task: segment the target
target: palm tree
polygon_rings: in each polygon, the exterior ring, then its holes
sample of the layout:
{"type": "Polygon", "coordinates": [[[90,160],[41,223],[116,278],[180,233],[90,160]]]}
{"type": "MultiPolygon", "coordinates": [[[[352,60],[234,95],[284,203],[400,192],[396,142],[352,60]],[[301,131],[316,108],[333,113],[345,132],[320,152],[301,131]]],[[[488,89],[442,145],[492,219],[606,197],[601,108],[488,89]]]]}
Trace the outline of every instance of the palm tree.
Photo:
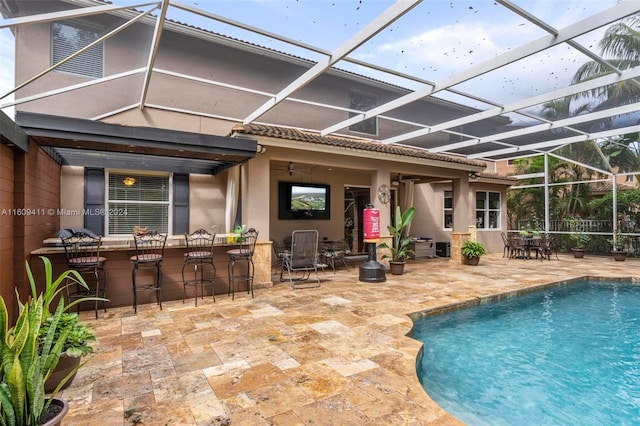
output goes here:
{"type": "MultiPolygon", "coordinates": [[[[608,28],[599,44],[602,55],[612,57],[607,61],[620,70],[628,69],[640,66],[640,12],[608,28]]],[[[611,106],[636,102],[640,99],[640,81],[636,79],[630,79],[619,83],[594,89],[590,94],[602,100],[596,109],[603,109],[611,106]]],[[[584,81],[593,79],[611,73],[609,68],[596,61],[589,61],[581,66],[574,76],[572,83],[576,84],[584,81]]]]}

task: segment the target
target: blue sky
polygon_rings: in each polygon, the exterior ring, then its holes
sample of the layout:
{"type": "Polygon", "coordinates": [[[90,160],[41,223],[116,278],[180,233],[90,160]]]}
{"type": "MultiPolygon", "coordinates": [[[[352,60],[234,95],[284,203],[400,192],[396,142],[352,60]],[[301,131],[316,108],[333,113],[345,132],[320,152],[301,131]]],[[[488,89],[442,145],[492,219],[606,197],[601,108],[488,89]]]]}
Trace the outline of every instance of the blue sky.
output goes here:
{"type": "MultiPolygon", "coordinates": [[[[545,35],[541,30],[491,0],[425,0],[411,11],[352,53],[352,57],[435,82],[545,35]]],[[[331,51],[335,49],[363,28],[395,2],[388,0],[187,0],[182,3],[331,51]]],[[[564,45],[459,86],[459,89],[506,103],[515,99],[539,94],[568,83],[578,66],[588,59],[564,45]]],[[[538,16],[556,28],[560,29],[582,18],[615,5],[617,0],[514,0],[518,6],[538,16]]],[[[170,18],[311,59],[318,59],[317,55],[308,51],[291,48],[279,42],[271,40],[169,7],[170,18]]],[[[13,37],[9,30],[0,30],[0,92],[4,93],[13,87],[13,37]]],[[[421,87],[407,80],[394,78],[341,62],[337,66],[411,88],[421,87]]],[[[597,31],[580,38],[580,42],[595,49],[603,31],[597,31]]],[[[142,1],[112,0],[116,4],[138,4],[142,1]]]]}

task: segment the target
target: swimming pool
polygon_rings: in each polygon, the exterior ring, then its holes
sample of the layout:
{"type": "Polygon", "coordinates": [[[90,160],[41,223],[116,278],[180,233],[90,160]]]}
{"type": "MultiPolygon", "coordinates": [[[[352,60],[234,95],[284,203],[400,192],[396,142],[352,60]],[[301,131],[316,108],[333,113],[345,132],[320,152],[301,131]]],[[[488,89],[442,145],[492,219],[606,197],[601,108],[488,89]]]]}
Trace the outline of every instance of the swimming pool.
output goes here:
{"type": "Polygon", "coordinates": [[[413,338],[425,343],[417,364],[417,372],[423,386],[432,399],[453,415],[469,425],[611,425],[639,424],[640,420],[640,285],[616,280],[598,281],[583,280],[524,295],[433,316],[426,316],[414,319],[413,338]]]}

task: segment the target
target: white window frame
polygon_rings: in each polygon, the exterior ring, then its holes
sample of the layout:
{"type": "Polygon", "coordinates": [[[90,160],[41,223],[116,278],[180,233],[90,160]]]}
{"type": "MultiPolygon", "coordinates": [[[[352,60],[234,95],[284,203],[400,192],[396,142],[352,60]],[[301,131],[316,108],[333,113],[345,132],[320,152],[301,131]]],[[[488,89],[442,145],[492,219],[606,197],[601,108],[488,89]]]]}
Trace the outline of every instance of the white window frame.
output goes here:
{"type": "Polygon", "coordinates": [[[498,191],[476,191],[475,195],[476,199],[475,213],[476,223],[476,228],[483,230],[497,230],[501,229],[502,207],[502,194],[498,191]],[[497,204],[497,208],[490,208],[490,199],[492,194],[498,196],[497,204]],[[484,205],[481,209],[478,205],[479,194],[484,194],[484,205]],[[492,213],[496,213],[495,227],[487,226],[487,224],[491,224],[491,219],[492,213]],[[481,214],[482,223],[479,223],[479,218],[481,214]]]}
{"type": "MultiPolygon", "coordinates": [[[[111,169],[105,171],[105,235],[110,236],[125,235],[129,235],[133,233],[133,226],[130,232],[123,234],[110,233],[110,217],[117,215],[127,215],[126,204],[132,204],[167,205],[167,229],[154,229],[154,230],[171,235],[173,234],[173,173],[163,172],[146,172],[127,170],[117,170],[111,169]],[[113,173],[122,176],[131,176],[136,178],[143,176],[167,177],[168,193],[168,201],[161,201],[141,202],[134,200],[129,201],[123,200],[110,200],[110,194],[109,189],[110,177],[113,173]],[[119,204],[119,208],[114,208],[115,203],[119,204]],[[123,203],[126,206],[122,207],[123,203]]],[[[144,227],[145,223],[135,224],[144,227]]]]}
{"type": "Polygon", "coordinates": [[[445,190],[443,193],[443,212],[442,225],[444,230],[453,230],[453,219],[454,215],[453,208],[453,190],[445,190]],[[447,228],[447,216],[450,215],[451,219],[451,226],[447,228]],[[451,199],[451,207],[447,207],[447,199],[451,199]]]}

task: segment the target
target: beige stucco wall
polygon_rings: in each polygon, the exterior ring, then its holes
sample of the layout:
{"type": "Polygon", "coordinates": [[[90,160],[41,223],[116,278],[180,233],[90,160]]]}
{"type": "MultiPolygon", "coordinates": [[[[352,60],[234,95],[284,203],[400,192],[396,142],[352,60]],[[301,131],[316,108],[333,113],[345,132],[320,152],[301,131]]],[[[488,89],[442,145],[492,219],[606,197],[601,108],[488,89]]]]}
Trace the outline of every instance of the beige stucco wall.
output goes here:
{"type": "Polygon", "coordinates": [[[224,233],[225,217],[226,181],[227,174],[225,173],[217,176],[196,174],[191,174],[189,178],[189,231],[192,232],[198,229],[204,229],[212,233],[224,233]]]}
{"type": "MultiPolygon", "coordinates": [[[[217,233],[224,232],[226,188],[227,173],[216,176],[195,174],[190,175],[189,222],[189,228],[190,232],[200,228],[217,233]]],[[[63,166],[61,174],[61,211],[81,212],[84,207],[84,167],[63,166]]],[[[61,214],[60,219],[60,227],[82,227],[84,223],[82,214],[61,214]]]]}
{"type": "MultiPolygon", "coordinates": [[[[76,166],[62,166],[61,171],[60,183],[61,191],[61,212],[81,212],[84,207],[84,168],[76,166]]],[[[84,223],[84,217],[80,214],[60,214],[60,229],[71,227],[83,227],[84,223]]]]}
{"type": "MultiPolygon", "coordinates": [[[[460,176],[461,172],[445,167],[400,162],[398,157],[372,158],[351,150],[298,144],[292,141],[255,138],[268,149],[243,167],[242,210],[243,221],[261,231],[260,241],[275,239],[281,241],[295,229],[309,228],[318,230],[321,238],[335,239],[343,237],[344,187],[350,185],[372,188],[371,200],[382,212],[383,234],[390,219],[389,205],[382,205],[376,198],[377,187],[382,184],[390,184],[396,173],[420,175],[446,181],[460,176]],[[331,184],[331,221],[278,220],[277,183],[280,179],[331,184]],[[272,161],[292,162],[309,173],[290,176],[270,169],[272,161]]],[[[158,73],[153,74],[144,109],[138,108],[144,72],[93,87],[87,87],[19,105],[17,109],[83,118],[106,116],[104,122],[154,127],[227,136],[234,123],[222,117],[244,118],[267,99],[263,96],[158,73]],[[153,108],[153,104],[196,112],[191,114],[153,108]]],[[[174,34],[165,30],[156,61],[158,68],[238,85],[252,84],[255,89],[270,93],[299,76],[309,64],[293,60],[279,61],[262,53],[256,54],[174,34]]],[[[226,186],[226,172],[218,176],[191,175],[190,180],[190,230],[217,225],[216,231],[224,232],[224,205],[226,186]]],[[[350,90],[358,90],[376,96],[381,104],[400,95],[403,91],[396,87],[329,75],[324,75],[299,90],[295,96],[348,107],[350,90]]],[[[135,25],[105,43],[105,76],[145,66],[152,26],[135,25]]],[[[17,35],[16,81],[23,81],[50,66],[50,23],[42,23],[18,28],[17,35]]],[[[417,184],[415,200],[419,215],[412,225],[412,236],[432,236],[437,242],[450,240],[450,232],[442,229],[442,192],[448,184],[417,184]]],[[[293,102],[284,102],[260,118],[264,122],[282,122],[299,128],[323,128],[322,124],[347,119],[347,110],[321,108],[293,102]]],[[[61,180],[62,209],[82,209],[82,168],[64,168],[61,180]]],[[[18,98],[91,80],[80,76],[53,71],[18,92],[18,98]]],[[[415,102],[415,108],[405,108],[398,112],[400,118],[419,121],[426,111],[434,120],[457,116],[452,103],[429,103],[415,102]]],[[[490,234],[500,231],[478,231],[478,238],[489,246],[490,251],[502,250],[499,234],[494,239],[490,234]]],[[[386,122],[379,130],[381,139],[403,131],[401,122],[386,122]]],[[[82,216],[61,217],[61,226],[82,226],[82,216]]],[[[105,27],[112,28],[118,23],[113,18],[99,17],[105,27]]],[[[473,224],[474,202],[469,199],[469,222],[473,224]]],[[[506,198],[503,193],[503,230],[506,226],[506,198]]],[[[34,2],[33,7],[48,7],[57,2],[34,2]]],[[[268,256],[269,250],[262,248],[262,256],[268,256]]]]}

